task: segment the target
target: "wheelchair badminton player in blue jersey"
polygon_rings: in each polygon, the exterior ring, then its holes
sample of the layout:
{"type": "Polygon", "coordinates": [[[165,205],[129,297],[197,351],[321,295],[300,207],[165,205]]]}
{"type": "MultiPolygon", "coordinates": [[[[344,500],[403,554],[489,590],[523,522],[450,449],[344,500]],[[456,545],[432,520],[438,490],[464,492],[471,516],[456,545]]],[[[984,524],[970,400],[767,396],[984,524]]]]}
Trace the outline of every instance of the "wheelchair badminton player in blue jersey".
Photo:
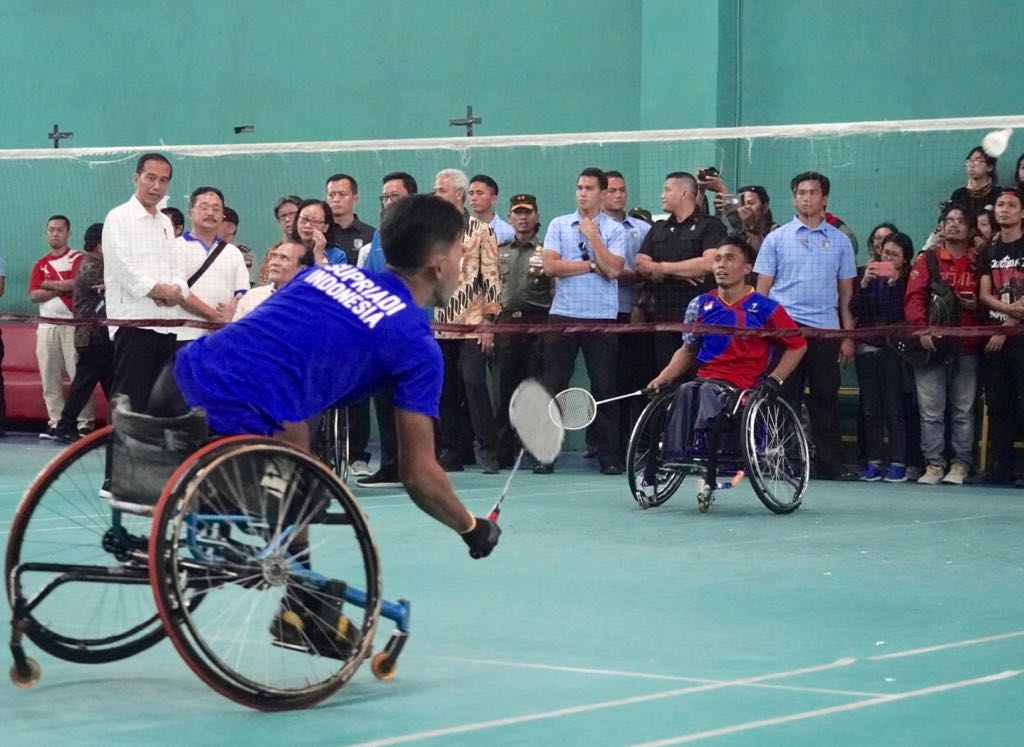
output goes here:
{"type": "MultiPolygon", "coordinates": [[[[307,420],[332,406],[354,404],[383,391],[391,394],[395,405],[400,476],[407,493],[422,510],[460,535],[473,558],[487,557],[500,539],[498,523],[474,516],[464,507],[435,457],[433,419],[437,417],[443,377],[443,358],[421,307],[445,304],[456,287],[460,272],[463,217],[452,205],[432,195],[410,195],[387,208],[380,231],[388,272],[365,272],[350,265],[312,266],[304,270],[245,317],[182,348],[161,375],[150,398],[146,414],[160,418],[181,417],[199,407],[205,410],[209,430],[220,435],[245,434],[271,436],[308,452],[310,438],[307,420]]],[[[275,635],[286,641],[302,634],[302,610],[317,604],[313,598],[288,606],[288,593],[273,627],[275,635]]],[[[297,529],[292,548],[310,564],[308,542],[297,529]]],[[[345,616],[336,611],[337,638],[344,637],[345,616]]]]}

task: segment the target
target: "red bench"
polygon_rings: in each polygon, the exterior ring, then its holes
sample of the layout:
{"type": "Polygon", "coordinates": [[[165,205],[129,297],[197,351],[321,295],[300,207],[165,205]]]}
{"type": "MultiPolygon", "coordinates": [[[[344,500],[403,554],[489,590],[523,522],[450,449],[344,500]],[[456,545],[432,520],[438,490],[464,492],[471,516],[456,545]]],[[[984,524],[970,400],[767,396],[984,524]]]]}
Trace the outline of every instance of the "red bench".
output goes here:
{"type": "MultiPolygon", "coordinates": [[[[8,428],[20,423],[34,426],[45,425],[48,417],[42,394],[42,387],[36,355],[36,328],[35,324],[1,323],[0,329],[5,350],[2,366],[6,407],[6,423],[8,428]]],[[[108,406],[107,400],[98,386],[93,396],[96,407],[97,424],[105,423],[108,406]]],[[[65,396],[71,383],[65,378],[65,396]]]]}

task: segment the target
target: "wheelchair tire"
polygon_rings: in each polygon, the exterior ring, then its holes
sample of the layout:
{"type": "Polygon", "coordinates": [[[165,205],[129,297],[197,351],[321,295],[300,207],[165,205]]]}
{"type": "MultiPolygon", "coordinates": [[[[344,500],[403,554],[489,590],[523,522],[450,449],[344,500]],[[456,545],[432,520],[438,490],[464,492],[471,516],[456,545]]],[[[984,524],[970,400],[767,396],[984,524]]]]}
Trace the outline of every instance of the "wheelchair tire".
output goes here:
{"type": "Polygon", "coordinates": [[[645,476],[650,459],[660,460],[660,452],[667,411],[674,398],[674,390],[656,396],[647,404],[634,425],[627,448],[626,473],[631,496],[643,508],[659,506],[666,502],[677,490],[685,478],[685,472],[657,466],[653,483],[649,483],[645,476]]]}
{"type": "Polygon", "coordinates": [[[347,484],[349,473],[349,454],[347,408],[332,407],[324,412],[320,428],[318,451],[326,462],[334,474],[347,484]]]}
{"type": "MultiPolygon", "coordinates": [[[[192,454],[168,481],[155,512],[149,558],[151,587],[168,635],[181,656],[204,682],[227,698],[258,710],[285,710],[313,706],[345,685],[369,654],[380,615],[380,573],[375,543],[364,515],[349,491],[321,461],[277,441],[246,436],[221,439],[192,454]],[[343,612],[359,633],[355,643],[346,652],[318,649],[300,626],[304,641],[285,642],[273,632],[283,609],[310,611],[309,600],[343,612]],[[192,592],[205,598],[194,614],[177,612],[192,592]],[[308,544],[295,542],[298,531],[308,531],[308,544]]],[[[323,618],[310,612],[310,633],[323,618]]]]}
{"type": "Polygon", "coordinates": [[[106,454],[113,430],[106,426],[70,445],[44,468],[28,489],[15,515],[6,551],[5,575],[7,596],[12,608],[34,604],[21,620],[26,636],[40,648],[55,657],[79,663],[101,663],[124,659],[151,647],[165,635],[148,587],[146,552],[151,521],[150,516],[114,510],[99,493],[104,481],[106,454]],[[46,563],[46,568],[31,568],[46,563]]]}
{"type": "Polygon", "coordinates": [[[810,460],[808,442],[798,415],[785,400],[753,397],[744,408],[742,431],[743,456],[748,466],[747,476],[761,502],[771,511],[778,514],[790,513],[799,507],[808,484],[810,460]]]}

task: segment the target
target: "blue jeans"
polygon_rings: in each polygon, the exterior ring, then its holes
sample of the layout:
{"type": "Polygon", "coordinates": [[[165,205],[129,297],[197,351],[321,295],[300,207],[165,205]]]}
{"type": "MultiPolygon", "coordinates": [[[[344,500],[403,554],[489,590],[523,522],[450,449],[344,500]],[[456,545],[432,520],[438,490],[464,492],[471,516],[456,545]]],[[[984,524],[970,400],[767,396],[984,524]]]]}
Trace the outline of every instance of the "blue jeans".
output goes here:
{"type": "Polygon", "coordinates": [[[943,456],[944,447],[945,415],[947,399],[950,407],[950,444],[953,461],[961,462],[969,469],[971,465],[974,440],[974,409],[977,385],[978,356],[974,354],[960,355],[951,365],[929,366],[915,369],[915,380],[921,420],[921,447],[927,464],[946,468],[946,461],[943,456]]]}

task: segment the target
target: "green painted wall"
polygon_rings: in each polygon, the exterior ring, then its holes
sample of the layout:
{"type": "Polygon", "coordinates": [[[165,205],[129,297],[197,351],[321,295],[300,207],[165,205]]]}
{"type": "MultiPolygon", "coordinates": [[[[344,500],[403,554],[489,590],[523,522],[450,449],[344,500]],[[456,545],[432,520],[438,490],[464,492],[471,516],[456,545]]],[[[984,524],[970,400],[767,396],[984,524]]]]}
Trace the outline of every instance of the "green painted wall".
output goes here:
{"type": "MultiPolygon", "coordinates": [[[[446,123],[471,102],[484,120],[479,135],[676,128],[1016,113],[1024,99],[1024,77],[1014,74],[1024,6],[955,0],[937,5],[916,0],[716,0],[591,0],[585,4],[556,0],[419,0],[319,2],[308,0],[134,0],[0,0],[0,149],[45,148],[52,123],[76,132],[68,147],[435,137],[459,134],[446,123]],[[233,125],[255,124],[256,134],[236,136],[233,125]]],[[[276,237],[269,205],[283,192],[319,195],[325,175],[343,169],[363,183],[362,217],[376,219],[375,193],[382,173],[399,168],[411,171],[427,190],[437,169],[449,166],[494,174],[506,195],[527,189],[538,194],[544,220],[573,209],[572,183],[581,166],[594,165],[623,170],[631,187],[631,203],[654,207],[666,171],[718,164],[733,185],[754,181],[770,188],[777,218],[789,217],[788,178],[805,167],[826,170],[836,183],[832,205],[862,235],[883,219],[894,219],[919,241],[933,220],[934,204],[962,182],[962,156],[981,133],[947,136],[637,145],[547,149],[319,154],[211,159],[176,157],[171,203],[181,206],[191,188],[209,182],[223,187],[243,220],[241,239],[260,250],[276,237]]],[[[49,213],[69,214],[78,246],[83,228],[130,195],[131,155],[116,163],[0,161],[0,250],[7,264],[8,286],[0,311],[28,312],[27,277],[32,261],[43,253],[42,226],[49,213]]],[[[1010,158],[1023,148],[1014,140],[1010,158]]]]}

